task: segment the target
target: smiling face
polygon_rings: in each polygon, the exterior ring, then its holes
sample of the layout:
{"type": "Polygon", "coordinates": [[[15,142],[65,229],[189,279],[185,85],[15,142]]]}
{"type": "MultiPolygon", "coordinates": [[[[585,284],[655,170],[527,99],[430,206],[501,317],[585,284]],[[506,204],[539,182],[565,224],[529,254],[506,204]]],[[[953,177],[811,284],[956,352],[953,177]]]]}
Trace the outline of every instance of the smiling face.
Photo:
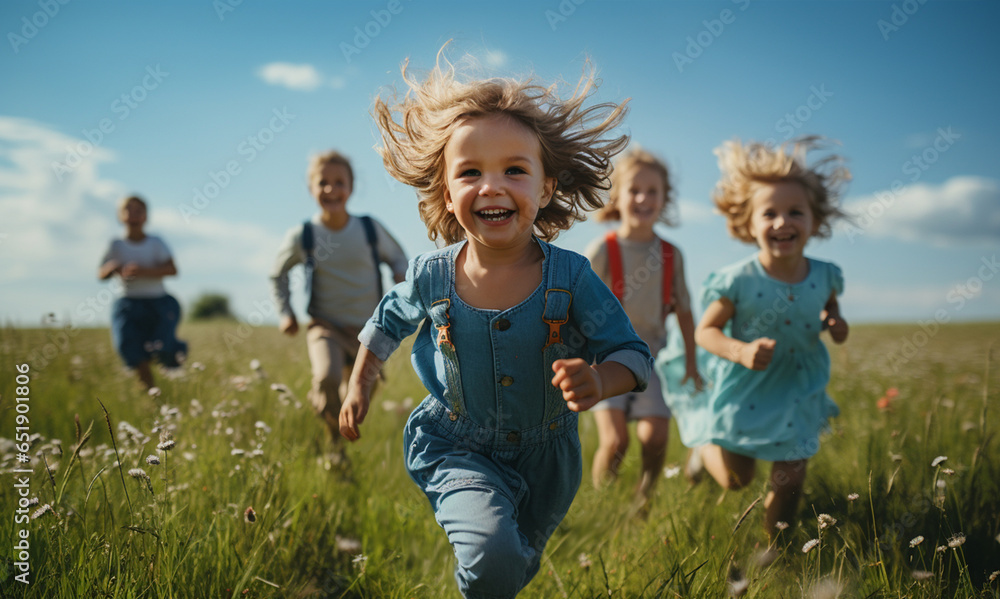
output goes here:
{"type": "Polygon", "coordinates": [[[310,193],[316,200],[324,214],[324,220],[332,219],[339,220],[346,217],[346,204],[352,192],[353,183],[349,169],[344,164],[332,163],[327,163],[310,176],[309,185],[310,193]]]}
{"type": "Polygon", "coordinates": [[[621,190],[618,195],[617,206],[623,222],[633,229],[650,232],[662,213],[665,203],[665,194],[663,176],[656,170],[648,166],[639,165],[625,174],[621,181],[621,190]]]}
{"type": "Polygon", "coordinates": [[[445,147],[444,154],[446,174],[445,197],[447,210],[454,215],[466,233],[470,246],[500,250],[523,247],[529,242],[538,211],[549,203],[556,184],[555,178],[545,176],[541,156],[540,142],[534,133],[521,123],[503,115],[466,118],[453,132],[445,147]]]}
{"type": "Polygon", "coordinates": [[[807,192],[803,186],[796,182],[783,182],[779,183],[762,183],[757,186],[751,197],[751,213],[748,231],[761,249],[761,253],[773,258],[801,257],[808,239],[815,233],[818,224],[815,220],[807,192]]]}

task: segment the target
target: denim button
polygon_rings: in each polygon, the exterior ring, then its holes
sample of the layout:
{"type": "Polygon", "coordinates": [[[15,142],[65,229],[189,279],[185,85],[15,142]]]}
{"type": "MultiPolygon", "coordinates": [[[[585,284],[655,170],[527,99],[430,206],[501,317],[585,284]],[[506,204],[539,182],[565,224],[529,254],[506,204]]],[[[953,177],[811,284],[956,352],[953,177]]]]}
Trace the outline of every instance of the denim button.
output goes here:
{"type": "Polygon", "coordinates": [[[511,443],[519,443],[520,437],[519,433],[514,431],[511,431],[507,436],[507,441],[511,443]]]}
{"type": "Polygon", "coordinates": [[[549,426],[549,430],[555,430],[558,426],[558,422],[552,422],[549,426]]]}
{"type": "Polygon", "coordinates": [[[504,376],[501,380],[500,382],[502,386],[507,387],[513,384],[514,381],[512,377],[508,376],[504,376]]]}
{"type": "Polygon", "coordinates": [[[453,422],[458,420],[459,415],[455,412],[449,412],[449,420],[453,422]]]}
{"type": "Polygon", "coordinates": [[[506,319],[501,318],[494,323],[494,328],[501,331],[505,331],[510,328],[510,322],[506,319]]]}

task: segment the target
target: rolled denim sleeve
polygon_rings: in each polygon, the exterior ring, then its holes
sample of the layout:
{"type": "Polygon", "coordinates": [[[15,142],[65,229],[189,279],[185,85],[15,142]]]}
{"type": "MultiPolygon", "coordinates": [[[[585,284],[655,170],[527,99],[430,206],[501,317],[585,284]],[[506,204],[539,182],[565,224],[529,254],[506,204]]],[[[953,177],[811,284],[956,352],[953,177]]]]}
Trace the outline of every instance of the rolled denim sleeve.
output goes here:
{"type": "Polygon", "coordinates": [[[424,303],[419,292],[418,281],[421,270],[421,258],[417,257],[408,264],[405,281],[396,285],[383,297],[372,316],[359,334],[358,340],[381,360],[385,361],[398,347],[402,340],[414,332],[427,314],[424,303]]]}

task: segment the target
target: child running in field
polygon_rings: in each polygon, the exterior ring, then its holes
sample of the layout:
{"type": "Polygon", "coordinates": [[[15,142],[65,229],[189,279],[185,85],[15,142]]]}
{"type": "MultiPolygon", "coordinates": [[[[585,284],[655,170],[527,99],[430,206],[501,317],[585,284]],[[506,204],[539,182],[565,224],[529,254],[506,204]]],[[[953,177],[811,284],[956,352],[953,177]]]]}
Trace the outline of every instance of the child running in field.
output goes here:
{"type": "Polygon", "coordinates": [[[147,221],[147,203],[139,196],[126,196],[119,203],[118,218],[125,226],[125,238],[113,240],[103,258],[97,274],[100,280],[106,280],[115,275],[119,275],[122,285],[122,295],[113,303],[111,329],[114,346],[126,365],[135,370],[142,384],[148,389],[155,386],[150,363],[155,358],[165,367],[178,367],[187,354],[188,345],[176,337],[176,329],[181,316],[179,301],[167,293],[162,282],[163,277],[177,275],[177,269],[169,249],[160,237],[145,234],[144,228],[147,221]]]}
{"type": "MultiPolygon", "coordinates": [[[[693,320],[680,250],[656,235],[654,225],[658,222],[673,225],[670,214],[672,188],[667,167],[662,161],[640,148],[632,148],[617,161],[611,179],[610,202],[595,214],[598,221],[619,222],[617,229],[592,242],[586,252],[593,268],[621,302],[635,329],[654,355],[666,345],[665,319],[671,311],[675,313],[685,349],[686,367],[684,382],[690,380],[700,389],[701,379],[697,371],[693,320]]],[[[653,376],[645,392],[632,392],[606,399],[593,407],[600,443],[593,462],[592,473],[595,488],[615,479],[629,444],[628,421],[637,421],[636,433],[641,445],[641,477],[636,492],[642,514],[663,466],[668,443],[670,411],[664,401],[658,377],[653,376]]]]}
{"type": "Polygon", "coordinates": [[[646,388],[652,361],[645,343],[636,335],[619,303],[582,256],[546,242],[582,218],[581,210],[600,207],[611,157],[625,146],[628,137],[607,138],[624,117],[625,105],[582,106],[595,87],[593,75],[585,76],[573,97],[561,100],[554,89],[507,79],[459,81],[453,67],[443,68],[440,61],[423,82],[402,73],[410,93],[395,106],[377,98],[374,112],[384,140],[381,152],[390,175],[418,189],[420,214],[431,236],[454,245],[419,256],[410,263],[405,282],[391,290],[361,333],[362,348],[340,416],[342,434],[355,441],[368,409],[371,385],[384,361],[424,320],[413,346],[411,361],[430,394],[411,414],[404,432],[405,464],[411,476],[426,495],[457,556],[456,579],[464,597],[514,597],[536,574],[546,542],[568,511],[583,475],[576,414],[608,397],[646,388]]]}
{"type": "Polygon", "coordinates": [[[335,449],[330,458],[341,459],[338,416],[342,398],[359,345],[357,335],[382,297],[379,264],[385,261],[391,268],[396,282],[402,281],[406,271],[407,259],[399,245],[380,223],[366,216],[356,217],[348,213],[346,205],[353,191],[354,174],[349,160],[335,150],[312,157],[307,171],[308,189],[321,209],[311,220],[290,229],[280,246],[271,276],[272,291],[281,316],[279,329],[289,335],[295,335],[299,329],[297,318],[291,306],[288,273],[295,265],[304,264],[308,297],[307,311],[311,319],[307,327],[307,345],[312,371],[312,383],[308,398],[316,412],[325,422],[335,449]]]}
{"type": "Polygon", "coordinates": [[[835,343],[845,342],[849,327],[840,314],[837,298],[843,291],[843,277],[837,265],[804,256],[805,245],[813,237],[829,237],[831,220],[844,215],[837,206],[840,188],[850,177],[839,156],[832,155],[811,166],[806,164],[806,153],[821,146],[819,138],[807,136],[776,148],[758,143],[727,142],[716,150],[722,175],[714,195],[715,206],[727,217],[730,235],[759,247],[758,253],[709,274],[703,289],[704,314],[695,332],[698,344],[716,357],[711,362],[709,378],[713,385],[705,402],[672,405],[685,444],[692,448],[685,473],[695,481],[703,468],[725,489],[738,489],[753,481],[757,459],[773,462],[766,502],[765,528],[773,547],[760,557],[764,564],[774,559],[774,542],[781,528],[794,520],[806,473],[807,460],[819,450],[818,436],[840,409],[825,392],[830,376],[830,357],[819,333],[827,329],[835,343]]]}

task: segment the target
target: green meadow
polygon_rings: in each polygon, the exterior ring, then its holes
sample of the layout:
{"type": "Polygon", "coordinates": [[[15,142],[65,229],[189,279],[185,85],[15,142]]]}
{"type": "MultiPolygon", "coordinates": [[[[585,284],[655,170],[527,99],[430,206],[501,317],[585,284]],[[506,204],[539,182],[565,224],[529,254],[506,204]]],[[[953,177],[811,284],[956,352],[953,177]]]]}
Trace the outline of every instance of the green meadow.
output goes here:
{"type": "MultiPolygon", "coordinates": [[[[7,546],[0,554],[0,596],[42,598],[457,598],[451,549],[427,502],[402,468],[401,432],[408,413],[425,396],[404,348],[386,364],[386,380],[362,430],[363,439],[347,448],[350,463],[331,463],[324,429],[305,400],[310,377],[304,337],[285,338],[274,328],[219,322],[183,325],[180,334],[193,348],[184,370],[169,377],[157,370],[158,396],[148,395],[120,365],[106,330],[0,329],[0,510],[0,537],[7,546]],[[27,437],[28,463],[18,462],[17,416],[27,437]]],[[[580,430],[586,458],[584,482],[571,510],[550,541],[538,575],[520,596],[527,598],[725,597],[742,591],[744,597],[1000,598],[1000,323],[979,324],[855,326],[846,345],[831,347],[833,368],[830,392],[843,410],[812,460],[797,520],[783,533],[781,558],[763,569],[754,560],[766,543],[762,524],[767,465],[748,489],[726,493],[709,480],[693,486],[675,472],[687,452],[673,434],[666,469],[646,519],[636,517],[631,496],[638,477],[638,446],[634,442],[617,485],[597,491],[589,486],[589,464],[597,439],[592,416],[581,415],[580,430]]]]}

